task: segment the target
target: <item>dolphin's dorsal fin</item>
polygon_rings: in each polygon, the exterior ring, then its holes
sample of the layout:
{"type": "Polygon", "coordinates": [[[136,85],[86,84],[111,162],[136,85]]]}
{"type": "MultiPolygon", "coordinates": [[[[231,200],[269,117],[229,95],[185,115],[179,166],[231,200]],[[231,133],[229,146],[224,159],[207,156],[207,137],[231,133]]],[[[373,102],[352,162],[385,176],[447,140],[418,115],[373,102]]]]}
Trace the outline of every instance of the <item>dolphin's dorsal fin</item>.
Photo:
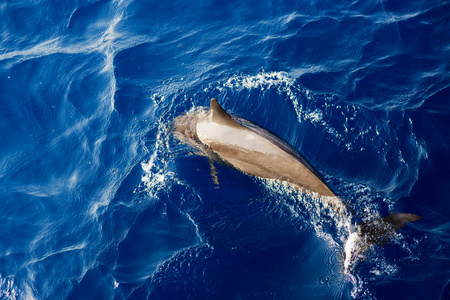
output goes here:
{"type": "Polygon", "coordinates": [[[214,122],[229,126],[241,128],[243,128],[244,127],[239,124],[219,105],[218,101],[214,98],[212,98],[210,104],[211,113],[210,118],[214,122]]]}

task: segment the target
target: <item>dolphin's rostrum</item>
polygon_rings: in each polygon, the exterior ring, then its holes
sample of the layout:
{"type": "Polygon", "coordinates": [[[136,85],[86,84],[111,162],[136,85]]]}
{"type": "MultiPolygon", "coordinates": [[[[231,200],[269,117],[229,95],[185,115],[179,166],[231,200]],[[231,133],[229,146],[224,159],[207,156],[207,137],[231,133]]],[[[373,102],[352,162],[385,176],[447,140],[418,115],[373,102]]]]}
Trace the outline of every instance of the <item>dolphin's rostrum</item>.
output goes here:
{"type": "MultiPolygon", "coordinates": [[[[219,157],[224,161],[243,172],[258,177],[283,181],[287,182],[303,190],[315,194],[338,213],[343,216],[351,216],[352,212],[344,201],[337,197],[319,173],[302,155],[291,146],[267,130],[245,119],[229,115],[213,97],[210,104],[210,109],[207,113],[190,115],[188,114],[177,117],[174,121],[174,127],[177,132],[181,133],[190,140],[197,142],[205,148],[206,152],[219,157]]],[[[344,265],[345,271],[349,271],[354,264],[371,245],[379,243],[384,244],[392,237],[396,230],[401,228],[406,223],[420,219],[418,215],[401,213],[390,215],[380,220],[376,219],[369,222],[357,225],[357,230],[351,234],[345,246],[346,255],[344,265]]]]}

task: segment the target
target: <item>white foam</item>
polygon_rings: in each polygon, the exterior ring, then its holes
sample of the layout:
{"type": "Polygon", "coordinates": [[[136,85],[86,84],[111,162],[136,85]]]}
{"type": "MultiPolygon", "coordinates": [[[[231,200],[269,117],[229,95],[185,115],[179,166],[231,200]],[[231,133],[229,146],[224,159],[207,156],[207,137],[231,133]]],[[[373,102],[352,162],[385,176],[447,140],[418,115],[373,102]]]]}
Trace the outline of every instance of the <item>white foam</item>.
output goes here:
{"type": "Polygon", "coordinates": [[[339,201],[333,197],[323,197],[311,192],[298,190],[295,186],[285,182],[281,182],[273,179],[258,179],[266,186],[264,187],[273,192],[285,195],[285,199],[290,199],[279,203],[288,207],[290,211],[299,217],[310,218],[310,223],[317,236],[325,240],[332,247],[337,247],[346,241],[348,234],[354,230],[350,219],[347,214],[335,210],[332,206],[332,200],[339,201]],[[332,232],[329,231],[332,227],[332,232]]]}
{"type": "MultiPolygon", "coordinates": [[[[156,198],[159,191],[167,187],[167,182],[171,181],[175,178],[175,174],[171,171],[168,170],[168,161],[166,158],[170,152],[168,142],[168,135],[171,134],[170,127],[171,125],[165,121],[165,114],[163,114],[156,123],[157,125],[157,131],[156,138],[152,149],[147,149],[147,151],[152,151],[149,159],[141,163],[141,166],[144,172],[142,179],[146,191],[151,198],[156,198]]],[[[171,110],[170,106],[167,111],[167,112],[171,110]]]]}
{"type": "Polygon", "coordinates": [[[286,86],[290,86],[294,85],[295,80],[288,76],[287,72],[264,72],[264,71],[254,76],[246,75],[235,75],[228,79],[223,85],[223,87],[230,88],[234,90],[251,89],[262,89],[262,90],[273,87],[286,86]]]}
{"type": "Polygon", "coordinates": [[[358,243],[360,240],[360,238],[357,232],[354,232],[349,235],[345,244],[344,247],[345,258],[344,263],[344,272],[347,273],[351,270],[353,261],[352,261],[355,251],[357,251],[358,243]]]}
{"type": "MultiPolygon", "coordinates": [[[[14,300],[19,299],[19,294],[15,285],[14,278],[15,277],[11,276],[3,277],[0,273],[0,298],[3,299],[7,299],[14,300]]],[[[31,297],[26,299],[34,299],[34,295],[30,294],[31,297]]]]}

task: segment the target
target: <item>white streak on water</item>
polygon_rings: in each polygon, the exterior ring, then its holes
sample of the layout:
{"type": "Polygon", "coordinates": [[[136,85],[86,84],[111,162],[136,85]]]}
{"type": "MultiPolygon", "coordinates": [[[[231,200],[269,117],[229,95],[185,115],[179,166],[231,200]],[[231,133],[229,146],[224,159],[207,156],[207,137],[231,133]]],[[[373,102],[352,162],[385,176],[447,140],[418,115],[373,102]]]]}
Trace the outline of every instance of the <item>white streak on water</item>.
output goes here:
{"type": "Polygon", "coordinates": [[[87,244],[84,242],[79,244],[78,244],[62,248],[62,249],[46,253],[46,254],[39,257],[34,258],[30,260],[28,264],[33,264],[44,260],[54,255],[60,254],[61,253],[73,251],[82,250],[86,247],[87,244]]]}

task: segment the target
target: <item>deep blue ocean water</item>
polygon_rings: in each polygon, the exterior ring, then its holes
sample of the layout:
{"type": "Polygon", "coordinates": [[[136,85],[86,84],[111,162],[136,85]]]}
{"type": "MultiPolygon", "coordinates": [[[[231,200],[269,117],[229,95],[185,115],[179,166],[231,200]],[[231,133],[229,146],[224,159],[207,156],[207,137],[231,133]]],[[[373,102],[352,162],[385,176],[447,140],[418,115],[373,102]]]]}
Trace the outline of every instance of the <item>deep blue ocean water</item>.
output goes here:
{"type": "Polygon", "coordinates": [[[450,1],[248,1],[18,0],[2,0],[0,10],[0,299],[450,299],[450,1]],[[423,219],[407,225],[388,245],[372,248],[351,274],[342,273],[343,238],[326,213],[312,204],[311,200],[281,184],[261,180],[214,162],[218,185],[212,179],[210,161],[173,137],[171,124],[175,116],[207,104],[215,96],[226,110],[266,127],[300,151],[359,215],[384,216],[393,211],[419,214],[423,219]]]}

